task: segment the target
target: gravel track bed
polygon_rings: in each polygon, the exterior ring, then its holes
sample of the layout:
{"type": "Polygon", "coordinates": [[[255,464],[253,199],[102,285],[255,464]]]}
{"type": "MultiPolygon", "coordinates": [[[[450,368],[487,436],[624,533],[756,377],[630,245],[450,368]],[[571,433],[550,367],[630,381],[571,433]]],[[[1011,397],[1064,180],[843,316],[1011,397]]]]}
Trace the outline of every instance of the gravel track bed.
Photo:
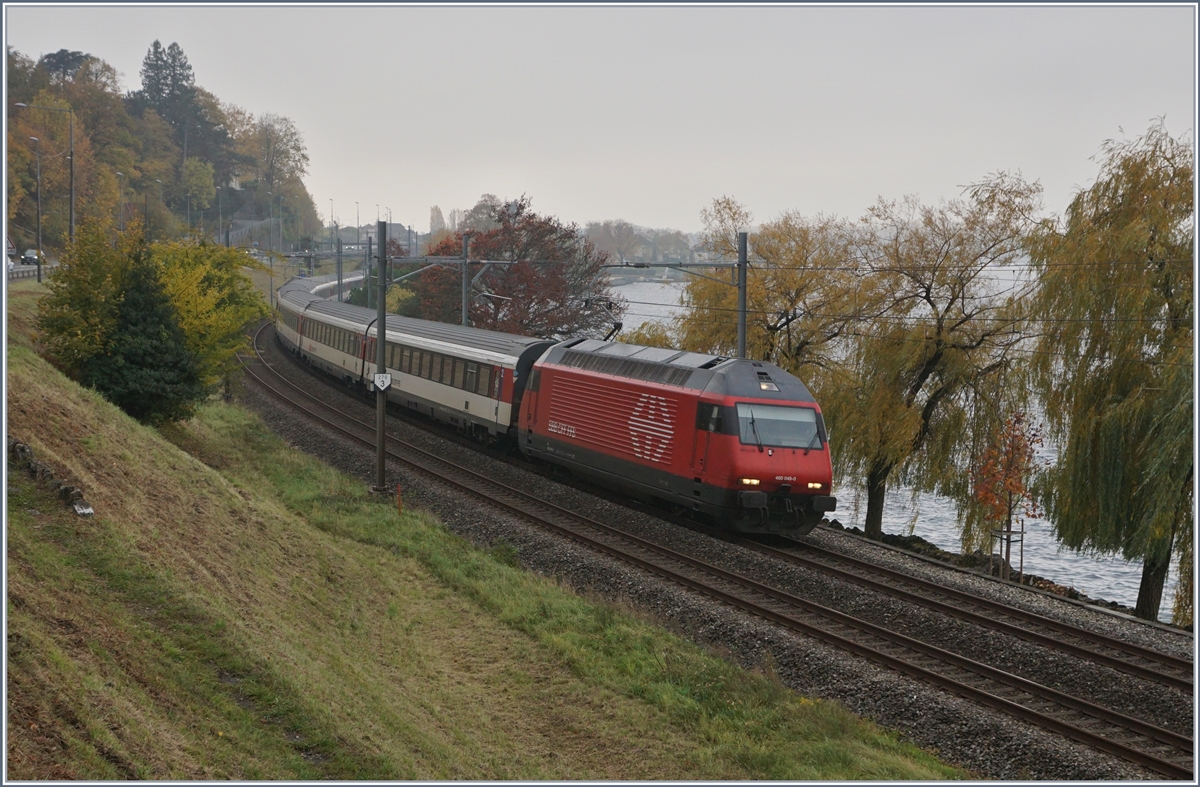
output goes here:
{"type": "MultiPolygon", "coordinates": [[[[986,779],[1160,779],[1155,774],[956,697],[718,603],[480,505],[417,474],[388,465],[387,485],[402,484],[405,503],[432,510],[454,532],[486,547],[504,543],[516,549],[523,566],[584,592],[622,605],[749,668],[773,671],[785,685],[802,694],[837,702],[986,779]]],[[[1176,731],[1191,734],[1193,705],[1183,693],[1070,659],[812,572],[776,561],[566,486],[392,418],[391,432],[442,456],[604,522],[623,525],[640,536],[748,576],[764,579],[797,595],[907,633],[1063,691],[1073,692],[1176,731]]],[[[1058,619],[1169,652],[1191,656],[1191,638],[977,576],[936,566],[838,531],[819,528],[803,539],[838,551],[856,554],[905,572],[997,598],[1058,619]]],[[[375,451],[298,420],[296,414],[247,380],[241,398],[287,442],[372,485],[375,479],[375,451]]],[[[293,363],[267,331],[263,345],[273,366],[311,393],[373,424],[375,405],[334,385],[314,384],[315,375],[293,363]]]]}

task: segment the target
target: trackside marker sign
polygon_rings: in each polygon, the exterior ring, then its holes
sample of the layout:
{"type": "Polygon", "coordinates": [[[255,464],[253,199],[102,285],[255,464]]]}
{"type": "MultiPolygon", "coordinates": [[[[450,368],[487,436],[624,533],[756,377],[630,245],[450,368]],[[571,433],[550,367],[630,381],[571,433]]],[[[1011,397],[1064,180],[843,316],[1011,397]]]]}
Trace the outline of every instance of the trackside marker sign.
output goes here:
{"type": "Polygon", "coordinates": [[[385,373],[378,373],[374,375],[374,386],[380,390],[386,390],[391,386],[392,380],[392,375],[385,373]]]}

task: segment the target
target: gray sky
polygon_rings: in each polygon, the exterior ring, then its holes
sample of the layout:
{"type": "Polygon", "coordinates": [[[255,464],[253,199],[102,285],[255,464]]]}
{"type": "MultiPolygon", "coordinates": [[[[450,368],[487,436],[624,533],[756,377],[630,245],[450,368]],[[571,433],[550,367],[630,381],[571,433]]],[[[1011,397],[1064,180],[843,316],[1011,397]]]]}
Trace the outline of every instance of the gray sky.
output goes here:
{"type": "Polygon", "coordinates": [[[302,131],[311,161],[306,183],[321,215],[352,226],[357,199],[363,224],[390,206],[394,221],[428,229],[430,207],[470,208],[485,191],[506,200],[526,193],[536,211],[579,223],[619,218],[644,226],[699,230],[699,211],[717,196],[733,195],[762,222],[786,210],[857,217],[878,198],[915,194],[927,202],[957,197],[965,185],[1003,168],[1042,182],[1048,209],[1061,214],[1074,190],[1096,178],[1095,154],[1105,139],[1140,135],[1160,115],[1173,137],[1193,130],[1196,111],[1196,6],[910,6],[417,7],[401,6],[8,6],[4,6],[6,44],[33,58],[64,48],[96,55],[119,70],[126,90],[140,88],[140,65],[153,40],[181,45],[202,88],[252,113],[287,115],[302,131]]]}

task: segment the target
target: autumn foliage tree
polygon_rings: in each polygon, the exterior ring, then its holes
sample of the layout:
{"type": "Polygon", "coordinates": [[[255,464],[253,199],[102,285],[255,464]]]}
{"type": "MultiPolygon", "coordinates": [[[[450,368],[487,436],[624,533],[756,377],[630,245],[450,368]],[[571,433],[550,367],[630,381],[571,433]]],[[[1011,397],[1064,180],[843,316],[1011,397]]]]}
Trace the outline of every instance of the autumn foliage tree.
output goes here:
{"type": "Polygon", "coordinates": [[[1004,579],[1009,579],[1014,525],[1020,525],[1023,533],[1025,518],[1039,518],[1041,513],[1031,487],[1036,468],[1035,449],[1044,443],[1040,428],[1028,422],[1025,414],[1018,412],[1010,415],[993,431],[986,450],[971,468],[971,496],[966,505],[963,538],[964,547],[984,545],[990,549],[993,532],[1000,531],[1004,552],[1001,572],[1004,579]]]}
{"type": "Polygon", "coordinates": [[[266,270],[263,264],[247,257],[240,249],[223,247],[207,239],[192,239],[154,244],[150,248],[163,288],[174,308],[189,350],[196,358],[201,381],[206,390],[213,390],[220,384],[228,385],[231,375],[240,365],[236,353],[248,347],[249,340],[245,332],[246,326],[268,315],[269,311],[260,294],[247,275],[248,269],[266,270]]]}
{"type": "MultiPolygon", "coordinates": [[[[483,329],[550,338],[606,335],[623,311],[623,304],[608,290],[608,278],[603,266],[609,258],[585,238],[574,224],[564,224],[554,217],[543,216],[531,211],[527,197],[493,209],[495,228],[469,237],[469,258],[490,262],[469,265],[469,274],[475,282],[471,291],[470,324],[483,329]]],[[[416,293],[414,317],[453,323],[461,322],[462,269],[458,264],[427,271],[407,285],[416,293]]],[[[427,251],[430,256],[462,257],[462,234],[448,236],[427,251]]]]}

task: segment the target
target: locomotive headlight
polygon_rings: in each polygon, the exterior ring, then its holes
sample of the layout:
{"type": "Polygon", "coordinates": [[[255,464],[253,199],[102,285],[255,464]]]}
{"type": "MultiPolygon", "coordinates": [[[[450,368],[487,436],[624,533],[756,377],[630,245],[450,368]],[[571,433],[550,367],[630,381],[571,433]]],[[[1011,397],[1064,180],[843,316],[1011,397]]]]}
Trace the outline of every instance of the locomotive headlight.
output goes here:
{"type": "Polygon", "coordinates": [[[761,481],[755,478],[742,478],[740,480],[741,484],[748,486],[756,486],[760,485],[761,481]]]}
{"type": "Polygon", "coordinates": [[[810,489],[818,489],[822,488],[822,484],[818,482],[808,482],[806,486],[810,489]]]}

